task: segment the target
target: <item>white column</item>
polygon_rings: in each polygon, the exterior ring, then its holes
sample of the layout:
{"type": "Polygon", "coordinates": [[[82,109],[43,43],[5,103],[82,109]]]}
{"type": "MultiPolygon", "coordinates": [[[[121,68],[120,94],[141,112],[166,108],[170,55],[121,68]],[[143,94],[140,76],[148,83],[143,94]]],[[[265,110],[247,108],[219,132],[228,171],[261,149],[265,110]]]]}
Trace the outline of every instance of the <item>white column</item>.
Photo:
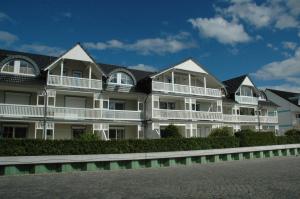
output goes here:
{"type": "Polygon", "coordinates": [[[35,126],[34,139],[36,139],[37,135],[37,122],[35,122],[35,126]]]}
{"type": "Polygon", "coordinates": [[[206,87],[206,77],[204,75],[203,80],[205,92],[205,96],[207,92],[206,87]]]}
{"type": "Polygon", "coordinates": [[[174,71],[171,72],[172,84],[172,88],[174,92],[174,71]]]}
{"type": "Polygon", "coordinates": [[[191,74],[189,72],[188,76],[189,86],[189,90],[191,94],[191,74]]]}
{"type": "Polygon", "coordinates": [[[56,130],[52,129],[52,140],[54,140],[54,135],[55,131],[56,130]]]}
{"type": "Polygon", "coordinates": [[[61,65],[60,77],[61,75],[60,80],[60,84],[62,85],[63,74],[64,66],[64,61],[62,58],[61,65]]]}
{"type": "Polygon", "coordinates": [[[92,70],[91,63],[89,66],[89,88],[91,88],[91,82],[92,70]]]}

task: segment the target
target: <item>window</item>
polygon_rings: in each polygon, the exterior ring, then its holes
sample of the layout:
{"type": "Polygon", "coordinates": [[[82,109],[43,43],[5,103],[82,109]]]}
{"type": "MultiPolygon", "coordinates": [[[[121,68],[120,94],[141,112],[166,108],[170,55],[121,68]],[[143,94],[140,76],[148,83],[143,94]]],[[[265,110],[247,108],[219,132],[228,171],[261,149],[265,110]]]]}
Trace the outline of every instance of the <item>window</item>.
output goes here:
{"type": "Polygon", "coordinates": [[[85,127],[72,127],[72,134],[74,139],[76,139],[80,138],[81,135],[84,134],[85,130],[85,127]]]}
{"type": "Polygon", "coordinates": [[[12,60],[4,64],[1,70],[1,72],[6,73],[18,74],[34,76],[36,71],[35,70],[34,66],[29,62],[21,59],[14,59],[16,60],[12,60]]]}
{"type": "Polygon", "coordinates": [[[242,86],[241,89],[241,95],[244,96],[252,96],[252,88],[247,86],[242,86]]]}
{"type": "Polygon", "coordinates": [[[44,105],[44,96],[40,95],[38,97],[38,105],[44,105]]]}
{"type": "Polygon", "coordinates": [[[109,104],[109,109],[114,110],[125,110],[125,103],[123,102],[110,101],[109,104]]]}
{"type": "Polygon", "coordinates": [[[113,73],[110,77],[108,82],[114,84],[129,85],[133,85],[134,83],[133,79],[126,73],[122,72],[116,72],[118,73],[113,73]]]}
{"type": "Polygon", "coordinates": [[[296,113],[296,118],[299,119],[300,119],[300,113],[298,113],[297,115],[296,113]]]}
{"type": "Polygon", "coordinates": [[[109,104],[107,100],[103,101],[103,107],[104,109],[108,109],[108,104],[109,104]]]}
{"type": "Polygon", "coordinates": [[[143,103],[139,102],[138,105],[138,110],[142,111],[143,109],[143,103]]]}
{"type": "Polygon", "coordinates": [[[100,108],[100,100],[95,100],[94,103],[94,107],[96,108],[100,108]]]}
{"type": "Polygon", "coordinates": [[[116,140],[125,139],[125,129],[121,128],[111,128],[113,129],[109,129],[109,139],[112,140],[116,140]]]}
{"type": "Polygon", "coordinates": [[[73,77],[81,78],[82,76],[82,72],[80,71],[73,71],[73,77]]]}
{"type": "Polygon", "coordinates": [[[160,102],[160,109],[164,109],[175,110],[175,103],[173,102],[160,102]]]}
{"type": "Polygon", "coordinates": [[[27,132],[27,127],[13,126],[4,126],[3,132],[2,135],[3,138],[12,138],[21,139],[26,138],[27,132]]]}
{"type": "Polygon", "coordinates": [[[48,97],[48,105],[50,106],[54,106],[55,104],[55,98],[53,97],[48,97]]]}

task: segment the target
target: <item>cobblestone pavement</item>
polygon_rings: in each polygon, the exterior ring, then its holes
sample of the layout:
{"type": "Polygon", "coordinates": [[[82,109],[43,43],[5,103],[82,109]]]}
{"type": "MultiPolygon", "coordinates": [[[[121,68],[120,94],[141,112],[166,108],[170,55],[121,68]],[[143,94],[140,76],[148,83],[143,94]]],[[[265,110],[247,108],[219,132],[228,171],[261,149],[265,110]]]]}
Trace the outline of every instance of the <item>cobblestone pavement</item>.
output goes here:
{"type": "Polygon", "coordinates": [[[61,174],[32,175],[14,176],[4,176],[0,177],[0,198],[63,198],[106,198],[110,199],[133,198],[181,198],[265,198],[300,198],[300,157],[280,157],[282,158],[262,159],[228,162],[223,162],[212,164],[197,165],[168,168],[127,170],[123,170],[92,172],[84,172],[61,174]]]}

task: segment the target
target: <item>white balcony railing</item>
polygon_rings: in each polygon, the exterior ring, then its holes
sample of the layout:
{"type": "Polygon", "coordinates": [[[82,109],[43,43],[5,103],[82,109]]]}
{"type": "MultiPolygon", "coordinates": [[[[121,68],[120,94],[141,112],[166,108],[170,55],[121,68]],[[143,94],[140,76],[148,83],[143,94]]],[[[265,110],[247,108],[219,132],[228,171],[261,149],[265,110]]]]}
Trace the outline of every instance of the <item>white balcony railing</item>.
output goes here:
{"type": "Polygon", "coordinates": [[[179,110],[158,109],[157,109],[153,109],[153,118],[162,119],[183,119],[196,120],[222,120],[222,113],[213,112],[197,111],[179,110]]]}
{"type": "Polygon", "coordinates": [[[140,111],[122,110],[102,110],[102,118],[104,119],[121,120],[141,120],[142,118],[142,112],[140,111]]]}
{"type": "Polygon", "coordinates": [[[52,75],[48,75],[48,77],[47,84],[53,86],[69,87],[74,88],[80,88],[93,89],[97,89],[101,90],[102,88],[102,81],[100,80],[84,78],[72,77],[66,76],[52,75]]]}
{"type": "Polygon", "coordinates": [[[235,99],[236,101],[241,104],[246,104],[257,105],[258,103],[258,99],[257,97],[241,96],[237,96],[236,94],[235,99]]]}
{"type": "Polygon", "coordinates": [[[278,116],[260,116],[260,122],[263,123],[278,123],[278,116]]]}
{"type": "MultiPolygon", "coordinates": [[[[142,111],[116,110],[104,110],[84,108],[60,107],[47,107],[47,117],[49,118],[69,120],[83,120],[102,119],[125,120],[142,120],[142,111]]],[[[38,117],[43,118],[44,116],[45,106],[28,105],[6,104],[0,104],[0,117],[12,117],[16,118],[33,117],[38,117]]]]}
{"type": "Polygon", "coordinates": [[[9,117],[17,117],[21,118],[26,117],[43,117],[44,115],[44,108],[42,107],[37,106],[33,105],[26,105],[8,104],[0,104],[0,116],[9,117]]]}
{"type": "Polygon", "coordinates": [[[153,91],[172,92],[176,93],[189,94],[206,96],[221,97],[221,90],[219,89],[208,88],[200,87],[186,85],[167,83],[163,82],[153,81],[152,84],[152,89],[153,91]]]}
{"type": "Polygon", "coordinates": [[[223,121],[226,122],[243,122],[256,123],[260,122],[261,123],[278,123],[278,117],[276,116],[260,116],[258,122],[258,116],[246,115],[239,115],[223,114],[223,121]]]}
{"type": "Polygon", "coordinates": [[[52,117],[56,119],[77,120],[100,119],[101,119],[101,110],[84,108],[80,108],[62,107],[48,107],[47,110],[47,117],[52,117]]]}

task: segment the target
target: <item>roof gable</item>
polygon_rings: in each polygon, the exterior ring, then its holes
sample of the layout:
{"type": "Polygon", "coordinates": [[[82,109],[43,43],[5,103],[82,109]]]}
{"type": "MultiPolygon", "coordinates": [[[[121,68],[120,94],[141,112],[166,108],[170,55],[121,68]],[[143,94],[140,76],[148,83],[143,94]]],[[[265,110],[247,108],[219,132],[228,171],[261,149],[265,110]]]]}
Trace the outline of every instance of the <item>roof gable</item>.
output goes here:
{"type": "Polygon", "coordinates": [[[291,103],[299,107],[300,107],[299,103],[300,93],[289,92],[287,91],[283,91],[271,89],[265,89],[267,90],[286,100],[291,103]]]}
{"type": "Polygon", "coordinates": [[[207,73],[201,66],[191,59],[189,59],[179,64],[174,66],[173,68],[178,69],[189,71],[201,73],[203,73],[207,74],[207,73]]]}
{"type": "Polygon", "coordinates": [[[90,62],[94,62],[84,49],[78,44],[76,44],[76,45],[60,57],[64,59],[69,59],[83,61],[90,62]]]}
{"type": "Polygon", "coordinates": [[[241,84],[242,85],[250,86],[255,87],[254,85],[248,76],[247,75],[241,84]]]}

